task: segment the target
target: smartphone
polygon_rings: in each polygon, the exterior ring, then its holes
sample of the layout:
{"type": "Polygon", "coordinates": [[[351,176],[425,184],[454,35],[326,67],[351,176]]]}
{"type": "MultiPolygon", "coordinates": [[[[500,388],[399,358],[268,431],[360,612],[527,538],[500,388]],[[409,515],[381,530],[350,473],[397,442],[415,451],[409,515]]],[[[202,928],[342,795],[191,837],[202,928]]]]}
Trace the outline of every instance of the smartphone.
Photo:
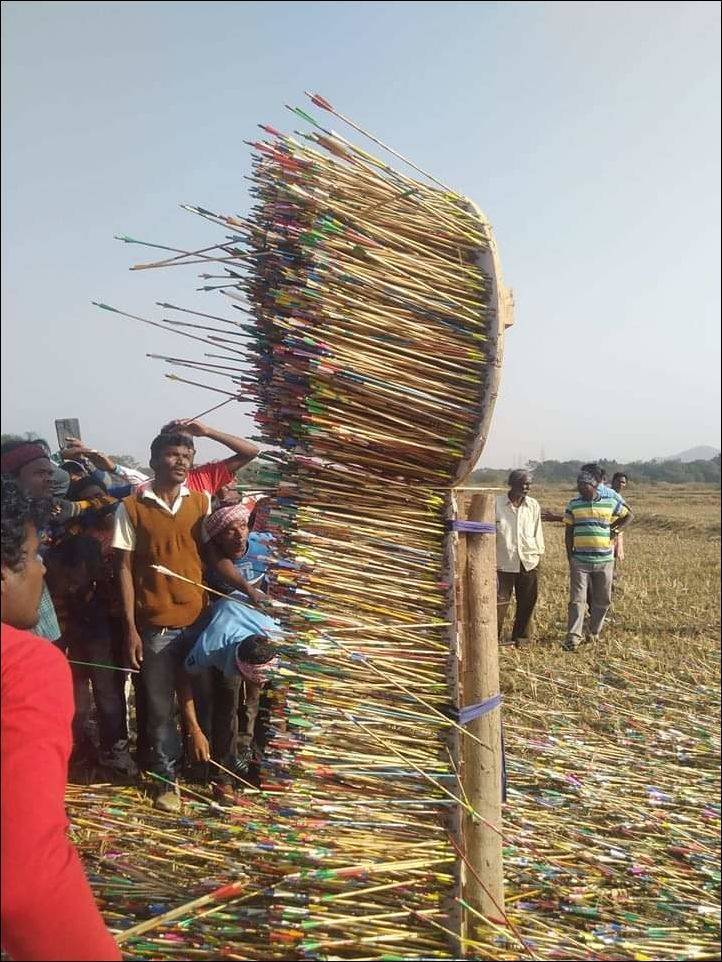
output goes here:
{"type": "Polygon", "coordinates": [[[79,440],[81,439],[79,419],[55,419],[55,425],[59,448],[62,451],[67,445],[67,439],[71,437],[79,440]]]}

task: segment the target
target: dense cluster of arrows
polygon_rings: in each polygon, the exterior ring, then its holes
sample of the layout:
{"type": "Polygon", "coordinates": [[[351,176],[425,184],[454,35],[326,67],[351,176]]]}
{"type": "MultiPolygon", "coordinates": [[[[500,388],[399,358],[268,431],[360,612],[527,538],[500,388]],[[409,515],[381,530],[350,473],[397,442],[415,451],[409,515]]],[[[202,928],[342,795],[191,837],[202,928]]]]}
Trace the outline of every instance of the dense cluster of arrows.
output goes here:
{"type": "MultiPolygon", "coordinates": [[[[266,483],[278,491],[270,522],[278,543],[272,577],[276,600],[283,602],[284,662],[274,693],[271,738],[261,785],[274,804],[266,819],[277,824],[280,811],[289,825],[269,849],[270,877],[287,877],[288,905],[274,888],[274,936],[288,952],[344,958],[447,957],[453,952],[455,885],[459,854],[450,841],[451,813],[471,805],[462,795],[449,733],[462,731],[455,721],[449,651],[449,573],[445,569],[447,494],[474,448],[489,401],[488,382],[496,357],[497,277],[482,265],[493,244],[488,224],[468,200],[426,175],[412,179],[295,108],[311,131],[291,136],[263,126],[267,139],[253,143],[252,210],[245,218],[192,209],[233,232],[224,244],[203,251],[185,252],[138,268],[213,261],[223,265],[223,275],[202,275],[208,289],[219,287],[246,317],[150,322],[215,347],[202,360],[164,357],[165,361],[232,380],[226,398],[254,399],[260,440],[271,446],[266,483]]],[[[314,94],[315,107],[334,112],[329,103],[314,94]]]]}

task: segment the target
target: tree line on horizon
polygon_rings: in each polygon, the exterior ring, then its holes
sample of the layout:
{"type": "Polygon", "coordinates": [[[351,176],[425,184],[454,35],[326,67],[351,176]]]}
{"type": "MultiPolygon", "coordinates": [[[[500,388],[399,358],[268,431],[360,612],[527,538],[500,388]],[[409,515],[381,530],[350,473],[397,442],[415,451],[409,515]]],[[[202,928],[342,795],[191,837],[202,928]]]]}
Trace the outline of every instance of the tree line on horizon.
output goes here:
{"type": "MultiPolygon", "coordinates": [[[[674,484],[699,483],[720,484],[720,453],[711,459],[683,462],[679,460],[619,462],[613,459],[599,459],[599,463],[605,468],[610,483],[615,472],[622,472],[626,474],[630,482],[655,484],[660,483],[674,484]]],[[[574,484],[583,462],[579,460],[560,461],[554,460],[535,461],[530,459],[524,467],[533,475],[535,483],[562,484],[574,484]]],[[[483,483],[506,484],[510,469],[479,468],[472,473],[471,478],[474,482],[483,483]]]]}

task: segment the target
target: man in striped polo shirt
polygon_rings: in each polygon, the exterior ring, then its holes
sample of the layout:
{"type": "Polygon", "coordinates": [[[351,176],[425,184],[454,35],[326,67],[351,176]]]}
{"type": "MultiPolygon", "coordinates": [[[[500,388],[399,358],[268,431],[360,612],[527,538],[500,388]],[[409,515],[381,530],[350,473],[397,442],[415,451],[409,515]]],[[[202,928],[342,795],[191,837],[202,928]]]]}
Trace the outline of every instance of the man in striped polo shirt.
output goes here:
{"type": "Polygon", "coordinates": [[[629,522],[631,515],[626,505],[621,499],[602,495],[598,492],[599,481],[590,473],[582,471],[577,480],[579,495],[567,504],[564,515],[566,548],[570,566],[570,595],[567,636],[563,646],[565,650],[575,651],[583,639],[584,620],[587,603],[587,590],[591,590],[589,641],[597,641],[610,605],[614,562],[613,535],[629,522]]]}

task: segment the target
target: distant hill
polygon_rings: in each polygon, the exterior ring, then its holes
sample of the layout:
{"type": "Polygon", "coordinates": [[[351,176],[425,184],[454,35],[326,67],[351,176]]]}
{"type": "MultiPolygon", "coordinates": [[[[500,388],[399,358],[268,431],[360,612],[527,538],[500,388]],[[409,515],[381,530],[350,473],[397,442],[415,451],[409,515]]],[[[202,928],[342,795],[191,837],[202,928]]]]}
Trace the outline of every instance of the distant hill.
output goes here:
{"type": "Polygon", "coordinates": [[[710,460],[720,453],[720,449],[706,445],[691,448],[679,453],[660,460],[680,461],[684,463],[689,463],[694,461],[698,461],[710,460]]]}

